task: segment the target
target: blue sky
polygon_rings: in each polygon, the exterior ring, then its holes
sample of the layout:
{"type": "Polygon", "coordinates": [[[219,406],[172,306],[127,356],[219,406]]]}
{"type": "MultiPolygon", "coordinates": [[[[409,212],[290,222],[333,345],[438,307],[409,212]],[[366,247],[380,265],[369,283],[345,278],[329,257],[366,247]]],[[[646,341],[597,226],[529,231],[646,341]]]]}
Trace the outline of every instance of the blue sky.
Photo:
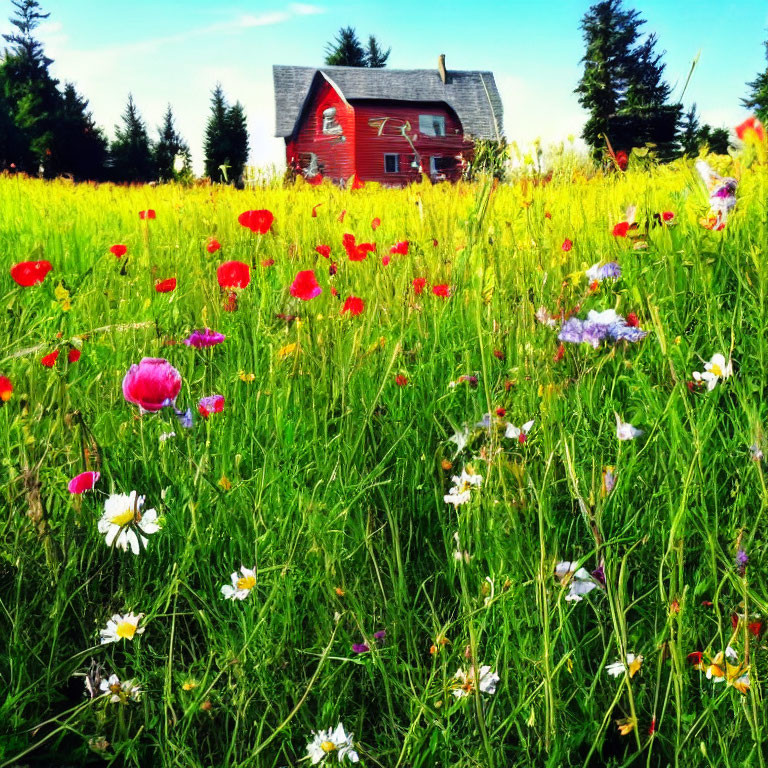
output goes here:
{"type": "MultiPolygon", "coordinates": [[[[446,53],[447,68],[493,70],[504,103],[506,136],[524,145],[539,136],[548,144],[580,132],[585,116],[572,92],[580,75],[583,44],[578,26],[589,0],[509,1],[476,0],[472,3],[401,0],[372,3],[336,1],[304,3],[147,0],[96,2],[89,0],[41,1],[52,16],[40,31],[58,78],[72,80],[90,100],[96,121],[112,135],[130,90],[146,122],[154,131],[168,102],[172,103],[179,128],[190,144],[196,168],[200,169],[202,141],[211,89],[220,80],[230,100],[240,99],[248,115],[252,162],[260,165],[283,162],[282,140],[275,140],[271,64],[321,65],[324,45],[341,26],[353,25],[362,39],[372,32],[391,50],[390,68],[427,68],[435,66],[438,54],[446,53]]],[[[766,67],[764,41],[768,36],[768,4],[763,0],[732,2],[705,0],[625,0],[625,5],[638,9],[647,21],[644,30],[657,32],[660,48],[666,50],[667,78],[679,95],[694,57],[701,51],[699,63],[684,98],[686,105],[696,101],[704,121],[730,127],[747,115],[739,103],[746,92],[745,83],[766,67]]],[[[11,15],[11,3],[0,0],[0,19],[11,15]]],[[[0,20],[0,32],[9,26],[0,20]]]]}

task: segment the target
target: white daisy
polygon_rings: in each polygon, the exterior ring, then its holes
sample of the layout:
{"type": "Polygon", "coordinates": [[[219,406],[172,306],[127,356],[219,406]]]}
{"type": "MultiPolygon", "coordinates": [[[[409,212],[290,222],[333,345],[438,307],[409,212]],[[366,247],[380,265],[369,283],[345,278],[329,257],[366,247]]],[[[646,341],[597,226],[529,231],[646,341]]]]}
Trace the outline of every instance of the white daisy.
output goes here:
{"type": "Polygon", "coordinates": [[[231,575],[231,585],[227,584],[221,587],[221,593],[226,599],[237,600],[243,600],[248,597],[251,591],[256,585],[255,569],[249,569],[241,566],[240,573],[234,571],[231,575]]]}
{"type": "MultiPolygon", "coordinates": [[[[643,656],[630,653],[628,653],[626,657],[626,668],[628,671],[631,679],[641,667],[643,660],[643,656]]],[[[609,675],[616,677],[623,675],[625,671],[625,663],[621,661],[617,661],[606,666],[605,668],[609,675]]]]}
{"type": "Polygon", "coordinates": [[[135,634],[143,634],[145,627],[138,627],[139,622],[144,615],[143,613],[136,615],[130,612],[124,615],[114,614],[107,624],[105,629],[100,630],[101,644],[113,642],[117,642],[122,639],[133,640],[135,634]]]}
{"type": "Polygon", "coordinates": [[[160,528],[156,511],[152,508],[143,512],[144,496],[138,496],[136,491],[132,491],[129,495],[121,494],[112,494],[106,501],[103,515],[98,523],[98,529],[100,533],[105,535],[106,544],[127,551],[129,547],[134,554],[138,555],[141,548],[146,548],[148,541],[146,536],[157,532],[160,528]]]}
{"type": "Polygon", "coordinates": [[[444,501],[457,507],[469,501],[471,497],[471,489],[480,487],[482,483],[482,476],[471,471],[468,472],[466,468],[462,470],[461,476],[453,476],[452,479],[454,486],[449,489],[449,493],[444,496],[444,501]]]}
{"type": "Polygon", "coordinates": [[[695,370],[692,375],[694,380],[706,382],[708,391],[712,391],[720,378],[724,379],[730,377],[733,373],[733,368],[731,360],[726,361],[722,354],[715,353],[709,362],[705,364],[705,371],[702,373],[695,370]]]}
{"type": "Polygon", "coordinates": [[[139,701],[142,692],[133,680],[120,681],[116,674],[112,674],[108,679],[102,679],[100,683],[99,690],[103,693],[110,694],[109,702],[113,703],[126,703],[130,700],[135,701],[139,701]]]}
{"type": "MultiPolygon", "coordinates": [[[[468,696],[474,694],[475,686],[474,667],[470,667],[468,671],[459,668],[455,674],[453,679],[459,681],[453,689],[453,695],[458,698],[468,696]]],[[[497,673],[491,671],[491,667],[488,665],[480,666],[479,673],[479,683],[476,687],[483,693],[490,695],[494,694],[496,690],[496,686],[500,679],[497,673]]]]}
{"type": "Polygon", "coordinates": [[[345,732],[343,725],[339,722],[336,728],[313,732],[313,739],[307,746],[307,751],[312,764],[315,765],[335,754],[339,763],[348,758],[351,763],[359,763],[359,757],[353,746],[353,735],[345,732]]]}
{"type": "Polygon", "coordinates": [[[617,438],[622,441],[631,440],[643,434],[642,430],[635,428],[632,424],[622,421],[617,412],[616,414],[617,432],[617,438]]]}
{"type": "Polygon", "coordinates": [[[523,437],[523,441],[535,423],[533,419],[523,424],[520,428],[508,422],[505,433],[505,437],[511,439],[516,439],[520,440],[521,436],[523,437]]]}

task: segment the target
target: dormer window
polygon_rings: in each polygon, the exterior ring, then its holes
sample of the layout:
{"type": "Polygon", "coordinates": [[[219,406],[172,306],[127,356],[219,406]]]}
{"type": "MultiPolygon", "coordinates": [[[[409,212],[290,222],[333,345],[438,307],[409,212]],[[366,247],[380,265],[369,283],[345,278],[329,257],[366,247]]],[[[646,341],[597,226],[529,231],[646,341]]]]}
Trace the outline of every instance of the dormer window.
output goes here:
{"type": "Polygon", "coordinates": [[[342,133],[342,128],[337,119],[337,111],[335,107],[330,107],[322,111],[322,133],[325,135],[337,135],[342,133]]]}
{"type": "Polygon", "coordinates": [[[423,114],[419,116],[419,132],[424,135],[429,136],[445,136],[445,117],[442,115],[433,115],[423,114]]]}

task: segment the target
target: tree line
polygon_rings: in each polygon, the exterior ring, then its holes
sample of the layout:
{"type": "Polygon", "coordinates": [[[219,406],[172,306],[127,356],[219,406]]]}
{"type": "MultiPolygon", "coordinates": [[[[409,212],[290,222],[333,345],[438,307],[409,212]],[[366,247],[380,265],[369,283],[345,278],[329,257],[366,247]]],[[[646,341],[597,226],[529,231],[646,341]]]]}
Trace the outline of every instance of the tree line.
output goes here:
{"type": "MultiPolygon", "coordinates": [[[[76,179],[107,180],[118,182],[139,182],[180,180],[191,176],[189,147],[177,129],[171,105],[167,107],[155,138],[151,138],[147,126],[130,94],[119,125],[115,126],[115,138],[110,142],[94,121],[87,99],[78,92],[72,83],[61,84],[50,72],[51,59],[46,56],[34,30],[51,14],[43,12],[37,0],[11,0],[16,14],[10,19],[15,31],[2,36],[9,45],[0,61],[0,170],[12,170],[52,177],[68,174],[76,179]]],[[[205,172],[212,180],[237,181],[242,177],[249,151],[246,115],[242,103],[228,104],[221,85],[217,84],[213,92],[204,143],[205,172]]]]}
{"type": "MultiPolygon", "coordinates": [[[[604,0],[591,6],[582,19],[581,26],[585,47],[583,75],[575,91],[581,105],[591,113],[582,131],[582,137],[591,149],[594,158],[599,161],[607,153],[616,157],[619,151],[627,153],[634,147],[650,147],[659,160],[666,161],[682,154],[696,155],[704,144],[713,152],[723,154],[728,152],[730,134],[728,130],[700,123],[695,103],[686,110],[682,103],[671,99],[671,88],[664,78],[663,53],[657,52],[657,36],[652,33],[643,37],[641,27],[646,23],[638,11],[625,8],[620,0],[604,0]]],[[[755,112],[764,124],[768,116],[768,69],[747,85],[749,92],[742,104],[755,112]]]]}

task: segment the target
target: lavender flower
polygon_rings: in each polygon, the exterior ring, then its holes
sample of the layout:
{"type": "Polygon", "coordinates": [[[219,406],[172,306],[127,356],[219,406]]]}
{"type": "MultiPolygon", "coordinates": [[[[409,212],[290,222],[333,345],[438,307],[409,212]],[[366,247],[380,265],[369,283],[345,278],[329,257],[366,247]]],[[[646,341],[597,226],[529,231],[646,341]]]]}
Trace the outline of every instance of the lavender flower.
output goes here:
{"type": "Polygon", "coordinates": [[[616,262],[609,262],[603,265],[598,262],[588,269],[585,274],[590,281],[601,281],[607,279],[618,279],[621,275],[621,266],[616,262]]]}
{"type": "Polygon", "coordinates": [[[207,328],[203,330],[195,330],[184,342],[187,346],[191,346],[197,348],[205,348],[214,346],[223,342],[226,338],[224,334],[218,333],[207,328]]]}
{"type": "Polygon", "coordinates": [[[740,576],[745,576],[746,566],[749,560],[748,556],[744,550],[740,548],[737,552],[736,557],[737,572],[738,572],[740,576]]]}
{"type": "Polygon", "coordinates": [[[583,338],[583,322],[575,317],[571,317],[563,323],[558,339],[564,342],[577,344],[582,342],[583,338]]]}
{"type": "Polygon", "coordinates": [[[386,630],[381,630],[374,633],[374,638],[378,641],[383,641],[386,637],[386,630]]]}
{"type": "Polygon", "coordinates": [[[558,339],[563,342],[574,343],[587,343],[596,349],[602,341],[607,340],[615,342],[623,340],[634,343],[646,337],[647,332],[637,327],[628,325],[625,318],[618,314],[612,309],[601,311],[590,310],[585,321],[574,317],[570,318],[563,323],[558,339]]]}
{"type": "Polygon", "coordinates": [[[182,428],[188,429],[192,428],[193,424],[193,417],[191,409],[187,409],[186,411],[174,409],[177,417],[182,428]]]}

